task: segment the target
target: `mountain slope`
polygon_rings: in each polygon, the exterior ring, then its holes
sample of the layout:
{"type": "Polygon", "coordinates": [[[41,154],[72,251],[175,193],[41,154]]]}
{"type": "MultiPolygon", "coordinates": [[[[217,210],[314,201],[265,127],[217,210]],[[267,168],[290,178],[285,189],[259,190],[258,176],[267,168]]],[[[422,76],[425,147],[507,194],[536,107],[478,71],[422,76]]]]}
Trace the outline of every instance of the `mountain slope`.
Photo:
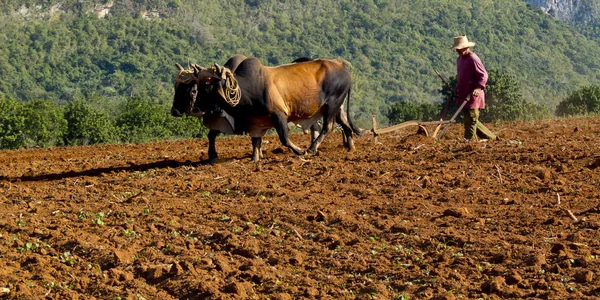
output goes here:
{"type": "Polygon", "coordinates": [[[0,94],[23,100],[43,98],[62,100],[95,97],[118,100],[132,95],[150,97],[159,102],[170,103],[172,95],[172,80],[175,70],[174,63],[194,62],[203,65],[222,63],[230,56],[237,53],[260,58],[266,66],[287,63],[300,56],[321,57],[340,57],[352,62],[355,82],[353,109],[363,125],[369,121],[371,113],[378,115],[384,124],[388,105],[396,101],[439,101],[441,97],[437,91],[442,85],[433,70],[438,70],[446,77],[454,75],[456,54],[450,49],[453,35],[465,34],[478,44],[474,49],[482,59],[487,68],[501,70],[515,75],[523,85],[526,99],[553,107],[572,89],[580,85],[600,83],[600,46],[572,29],[566,24],[556,21],[537,8],[518,0],[432,1],[380,1],[358,0],[326,1],[309,0],[273,1],[230,0],[225,3],[221,1],[143,1],[115,3],[103,19],[95,16],[101,4],[63,1],[53,14],[48,13],[58,2],[49,1],[39,8],[29,5],[29,15],[17,12],[25,6],[8,1],[2,9],[0,40],[0,72],[0,94]]]}
{"type": "Polygon", "coordinates": [[[566,21],[572,23],[586,23],[595,21],[600,13],[600,3],[593,0],[523,0],[526,2],[538,6],[545,12],[561,21],[566,21]]]}

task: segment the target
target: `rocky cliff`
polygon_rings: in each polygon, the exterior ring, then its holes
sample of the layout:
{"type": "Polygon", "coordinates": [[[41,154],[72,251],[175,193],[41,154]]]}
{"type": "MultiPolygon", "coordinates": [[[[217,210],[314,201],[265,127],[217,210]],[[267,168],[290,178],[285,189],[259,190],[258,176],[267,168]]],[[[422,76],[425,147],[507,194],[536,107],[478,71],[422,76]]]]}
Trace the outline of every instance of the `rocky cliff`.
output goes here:
{"type": "Polygon", "coordinates": [[[597,20],[600,10],[600,3],[595,0],[523,0],[526,2],[538,6],[547,13],[562,21],[573,23],[591,22],[597,20]]]}

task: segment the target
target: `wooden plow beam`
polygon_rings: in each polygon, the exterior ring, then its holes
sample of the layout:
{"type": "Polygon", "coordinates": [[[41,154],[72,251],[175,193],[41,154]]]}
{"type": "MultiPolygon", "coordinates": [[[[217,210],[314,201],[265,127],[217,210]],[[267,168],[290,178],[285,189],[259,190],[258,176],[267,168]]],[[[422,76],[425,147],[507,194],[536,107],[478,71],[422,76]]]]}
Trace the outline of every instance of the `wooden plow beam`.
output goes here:
{"type": "Polygon", "coordinates": [[[374,143],[378,143],[377,139],[378,135],[395,131],[411,126],[418,126],[419,128],[417,132],[424,135],[433,137],[438,140],[444,135],[447,130],[450,123],[454,123],[456,118],[462,110],[467,102],[465,100],[454,114],[450,120],[444,121],[443,120],[437,121],[422,122],[413,120],[404,122],[399,124],[384,128],[380,129],[377,129],[376,118],[373,113],[372,118],[373,126],[371,130],[374,136],[374,143]],[[425,126],[427,125],[437,125],[437,126],[433,134],[430,135],[425,126]]]}
{"type": "MultiPolygon", "coordinates": [[[[408,127],[412,126],[416,126],[423,127],[427,125],[441,125],[445,124],[454,123],[454,120],[442,121],[436,121],[424,122],[416,121],[412,120],[414,121],[407,121],[399,124],[384,128],[380,129],[373,128],[372,130],[373,134],[377,136],[378,135],[387,133],[399,130],[408,127]]],[[[427,134],[425,135],[429,136],[431,135],[427,134]]]]}

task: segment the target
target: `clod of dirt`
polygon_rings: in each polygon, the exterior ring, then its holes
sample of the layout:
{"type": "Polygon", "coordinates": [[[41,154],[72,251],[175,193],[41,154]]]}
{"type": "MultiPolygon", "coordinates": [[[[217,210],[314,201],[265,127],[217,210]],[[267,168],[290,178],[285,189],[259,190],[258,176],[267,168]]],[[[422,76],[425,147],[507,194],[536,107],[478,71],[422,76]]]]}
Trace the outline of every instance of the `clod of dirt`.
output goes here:
{"type": "Polygon", "coordinates": [[[593,280],[594,274],[592,271],[588,270],[584,270],[575,274],[574,277],[575,281],[579,283],[583,283],[592,282],[593,280]]]}
{"type": "Polygon", "coordinates": [[[154,267],[149,267],[148,270],[146,278],[148,281],[152,281],[157,280],[161,278],[165,272],[163,266],[152,266],[154,267]]]}
{"type": "Polygon", "coordinates": [[[274,256],[267,258],[267,263],[272,266],[278,265],[280,263],[280,259],[276,257],[272,257],[274,256]]]}
{"type": "Polygon", "coordinates": [[[308,287],[305,290],[304,295],[305,297],[310,298],[315,298],[319,295],[319,291],[316,288],[308,287]]]}
{"type": "Polygon", "coordinates": [[[600,167],[600,158],[597,159],[588,166],[588,168],[593,169],[600,167]]]}
{"type": "Polygon", "coordinates": [[[423,189],[424,188],[428,188],[426,187],[431,186],[432,182],[431,178],[429,176],[424,176],[421,180],[423,189]]]}
{"type": "Polygon", "coordinates": [[[173,263],[169,271],[169,274],[177,276],[180,276],[184,274],[184,271],[181,265],[178,264],[180,263],[173,263]]]}
{"type": "Polygon", "coordinates": [[[9,294],[10,294],[10,289],[8,288],[2,287],[4,288],[0,288],[0,296],[5,296],[9,294]]]}
{"type": "Polygon", "coordinates": [[[456,296],[451,292],[446,292],[446,293],[439,295],[436,296],[431,299],[433,300],[455,300],[456,298],[456,296]]]}
{"type": "Polygon", "coordinates": [[[260,253],[261,249],[259,242],[255,239],[248,239],[245,243],[234,250],[233,253],[249,258],[253,258],[260,253]]]}
{"type": "Polygon", "coordinates": [[[581,233],[577,232],[576,232],[568,235],[566,239],[569,241],[573,242],[577,242],[581,240],[582,238],[582,237],[581,233]]]}
{"type": "Polygon", "coordinates": [[[319,222],[325,221],[327,219],[327,215],[321,211],[319,211],[318,210],[317,215],[315,218],[316,221],[319,222]]]}
{"type": "Polygon", "coordinates": [[[542,180],[547,180],[552,178],[552,176],[551,172],[547,168],[539,166],[533,168],[533,170],[536,177],[542,180]]]}
{"type": "Polygon", "coordinates": [[[505,280],[508,285],[512,285],[517,284],[522,281],[522,276],[515,270],[513,270],[506,276],[505,280]]]}
{"type": "Polygon", "coordinates": [[[393,233],[402,233],[407,234],[409,233],[411,228],[412,228],[412,223],[408,222],[404,222],[400,224],[396,224],[392,226],[391,225],[390,232],[393,233]]]}
{"type": "Polygon", "coordinates": [[[232,268],[225,257],[224,257],[220,255],[216,255],[214,259],[214,264],[216,265],[217,269],[226,274],[227,274],[232,271],[232,268]]]}
{"type": "Polygon", "coordinates": [[[369,283],[365,288],[361,290],[361,294],[374,296],[376,300],[377,299],[389,299],[389,294],[387,289],[385,285],[381,284],[369,283]]]}
{"type": "Polygon", "coordinates": [[[279,294],[272,295],[270,299],[275,300],[292,300],[292,297],[287,293],[279,293],[279,294]]]}
{"type": "Polygon", "coordinates": [[[130,281],[134,280],[134,274],[121,270],[119,270],[114,268],[109,270],[109,276],[119,282],[128,281],[130,281]]]}
{"type": "Polygon", "coordinates": [[[507,287],[506,284],[504,277],[498,276],[487,281],[482,284],[481,288],[484,293],[492,294],[493,293],[498,294],[502,294],[507,287]]]}
{"type": "Polygon", "coordinates": [[[303,264],[304,260],[300,252],[293,250],[289,253],[289,258],[288,260],[290,264],[294,266],[298,266],[303,264]]]}
{"type": "Polygon", "coordinates": [[[124,265],[131,264],[133,261],[132,255],[127,251],[119,250],[114,250],[114,258],[117,265],[124,265]]]}
{"type": "Polygon", "coordinates": [[[443,213],[444,216],[451,216],[459,218],[469,218],[473,216],[471,212],[466,208],[462,207],[458,208],[452,208],[446,209],[443,213]]]}
{"type": "Polygon", "coordinates": [[[544,254],[540,253],[536,253],[526,258],[525,261],[528,266],[540,266],[544,264],[546,264],[546,258],[544,254]]]}
{"type": "Polygon", "coordinates": [[[557,243],[552,246],[551,251],[552,253],[557,254],[561,251],[565,251],[567,247],[563,244],[557,243]]]}
{"type": "Polygon", "coordinates": [[[236,294],[239,298],[246,298],[247,296],[246,290],[244,284],[243,284],[239,282],[233,282],[223,287],[223,292],[232,294],[236,294]]]}
{"type": "Polygon", "coordinates": [[[551,249],[551,252],[558,255],[556,256],[560,259],[569,259],[573,258],[573,256],[565,244],[563,244],[557,243],[556,245],[555,243],[551,249]]]}
{"type": "Polygon", "coordinates": [[[328,249],[330,250],[334,250],[338,248],[339,247],[343,246],[345,244],[341,241],[339,240],[335,240],[337,241],[334,241],[327,246],[328,249]]]}

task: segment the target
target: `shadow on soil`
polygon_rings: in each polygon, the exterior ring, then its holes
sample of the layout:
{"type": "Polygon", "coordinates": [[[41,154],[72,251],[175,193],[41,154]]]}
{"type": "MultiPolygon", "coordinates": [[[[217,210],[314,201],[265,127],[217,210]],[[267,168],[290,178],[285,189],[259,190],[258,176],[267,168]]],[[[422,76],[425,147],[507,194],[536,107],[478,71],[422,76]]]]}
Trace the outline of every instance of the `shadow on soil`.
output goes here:
{"type": "Polygon", "coordinates": [[[143,164],[130,164],[129,166],[100,168],[78,171],[70,171],[62,173],[33,175],[26,175],[15,177],[0,176],[0,181],[20,182],[35,181],[52,181],[67,178],[86,176],[100,176],[101,174],[105,174],[123,171],[127,172],[138,171],[145,171],[151,169],[176,168],[184,165],[191,166],[211,165],[208,160],[203,160],[198,162],[169,160],[161,161],[143,164]]]}

